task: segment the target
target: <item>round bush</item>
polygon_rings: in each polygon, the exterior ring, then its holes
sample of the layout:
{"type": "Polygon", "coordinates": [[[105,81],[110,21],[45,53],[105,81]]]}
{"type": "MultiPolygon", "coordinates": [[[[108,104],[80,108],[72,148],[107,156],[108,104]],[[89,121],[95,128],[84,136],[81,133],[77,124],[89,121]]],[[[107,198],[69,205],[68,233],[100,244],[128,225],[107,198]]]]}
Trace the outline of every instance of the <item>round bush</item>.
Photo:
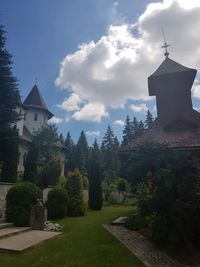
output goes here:
{"type": "Polygon", "coordinates": [[[135,214],[130,215],[126,220],[125,223],[125,227],[131,230],[137,230],[143,228],[145,225],[145,218],[135,213],[135,214]]]}
{"type": "Polygon", "coordinates": [[[62,188],[53,188],[48,194],[48,199],[46,204],[48,211],[48,218],[51,219],[62,218],[66,216],[67,215],[68,205],[68,195],[66,190],[62,188]]]}
{"type": "Polygon", "coordinates": [[[35,204],[36,204],[38,198],[41,198],[42,194],[41,190],[34,184],[33,184],[29,182],[20,182],[22,183],[18,183],[8,191],[8,193],[6,197],[6,221],[8,222],[12,222],[17,226],[29,226],[30,214],[31,207],[35,204]]]}

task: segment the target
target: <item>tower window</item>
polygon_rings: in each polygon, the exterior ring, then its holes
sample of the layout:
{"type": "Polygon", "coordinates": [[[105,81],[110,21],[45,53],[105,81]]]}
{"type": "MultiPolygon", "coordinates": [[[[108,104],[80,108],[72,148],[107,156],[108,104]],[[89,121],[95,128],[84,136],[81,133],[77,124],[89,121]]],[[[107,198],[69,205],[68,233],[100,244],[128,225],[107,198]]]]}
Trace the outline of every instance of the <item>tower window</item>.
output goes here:
{"type": "Polygon", "coordinates": [[[38,119],[38,114],[36,112],[34,115],[34,120],[37,121],[38,119]]]}
{"type": "Polygon", "coordinates": [[[24,122],[26,119],[26,113],[24,113],[24,122]]]}

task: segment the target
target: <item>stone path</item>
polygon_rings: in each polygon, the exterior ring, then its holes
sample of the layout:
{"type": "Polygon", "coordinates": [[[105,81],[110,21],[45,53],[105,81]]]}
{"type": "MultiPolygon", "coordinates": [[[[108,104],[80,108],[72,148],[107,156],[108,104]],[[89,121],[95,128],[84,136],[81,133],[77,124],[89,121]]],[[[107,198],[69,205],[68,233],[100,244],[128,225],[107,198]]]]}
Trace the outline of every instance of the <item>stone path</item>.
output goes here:
{"type": "MultiPolygon", "coordinates": [[[[191,267],[180,263],[172,259],[163,252],[154,247],[146,238],[134,231],[131,231],[122,226],[107,225],[103,225],[103,227],[113,235],[121,242],[135,255],[143,262],[146,267],[191,267]]],[[[200,267],[200,265],[196,266],[192,266],[195,267],[200,267]]]]}
{"type": "Polygon", "coordinates": [[[61,234],[60,232],[50,232],[44,231],[33,230],[13,236],[5,238],[0,240],[0,250],[14,251],[18,251],[19,252],[24,250],[28,248],[36,245],[43,241],[61,234]]]}
{"type": "Polygon", "coordinates": [[[1,220],[0,223],[0,251],[6,250],[7,251],[22,251],[26,249],[36,245],[43,241],[51,238],[61,234],[61,232],[60,232],[38,231],[34,230],[33,231],[31,227],[16,227],[11,223],[7,223],[1,220]]]}

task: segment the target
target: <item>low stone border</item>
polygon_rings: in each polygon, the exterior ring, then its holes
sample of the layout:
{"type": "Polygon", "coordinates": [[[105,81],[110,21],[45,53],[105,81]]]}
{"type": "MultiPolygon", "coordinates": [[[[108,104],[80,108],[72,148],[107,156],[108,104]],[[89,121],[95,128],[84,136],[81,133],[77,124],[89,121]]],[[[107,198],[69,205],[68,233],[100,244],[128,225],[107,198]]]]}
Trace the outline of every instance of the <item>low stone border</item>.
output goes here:
{"type": "MultiPolygon", "coordinates": [[[[191,266],[182,264],[172,259],[167,255],[163,252],[154,247],[151,242],[150,242],[144,237],[138,233],[127,229],[123,226],[105,225],[102,226],[113,235],[122,243],[135,255],[143,262],[146,267],[193,267],[191,266]]],[[[192,266],[195,267],[200,267],[200,265],[195,265],[197,266],[192,266]]]]}

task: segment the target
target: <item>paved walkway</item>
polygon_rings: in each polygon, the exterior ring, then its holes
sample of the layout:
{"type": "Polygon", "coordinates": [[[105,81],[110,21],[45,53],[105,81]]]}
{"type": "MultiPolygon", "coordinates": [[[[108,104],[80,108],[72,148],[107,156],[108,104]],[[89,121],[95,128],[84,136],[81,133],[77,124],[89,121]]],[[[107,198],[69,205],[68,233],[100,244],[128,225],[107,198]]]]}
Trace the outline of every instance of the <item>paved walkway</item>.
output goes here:
{"type": "Polygon", "coordinates": [[[26,249],[36,245],[45,240],[49,239],[58,235],[62,233],[60,232],[49,232],[45,231],[31,230],[31,231],[23,233],[0,240],[0,250],[15,251],[22,251],[26,249]]]}
{"type": "MultiPolygon", "coordinates": [[[[102,226],[112,234],[120,241],[135,255],[144,263],[146,267],[190,267],[176,261],[172,259],[163,252],[155,248],[146,238],[134,231],[131,231],[122,226],[104,225],[102,226]]],[[[196,266],[192,266],[195,267],[200,267],[200,265],[196,266]]]]}

